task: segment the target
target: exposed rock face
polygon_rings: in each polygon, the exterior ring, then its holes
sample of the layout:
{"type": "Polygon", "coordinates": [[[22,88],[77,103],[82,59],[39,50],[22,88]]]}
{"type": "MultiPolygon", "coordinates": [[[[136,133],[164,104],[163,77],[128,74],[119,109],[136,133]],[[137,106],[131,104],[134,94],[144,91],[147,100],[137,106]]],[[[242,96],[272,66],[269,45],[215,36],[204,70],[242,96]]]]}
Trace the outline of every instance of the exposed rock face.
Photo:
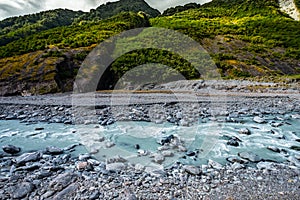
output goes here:
{"type": "Polygon", "coordinates": [[[86,51],[84,50],[68,50],[68,51],[57,49],[49,49],[47,50],[34,52],[18,56],[0,59],[0,64],[1,68],[0,75],[0,96],[21,95],[26,96],[32,94],[42,94],[68,91],[72,90],[74,78],[77,70],[79,68],[82,61],[76,59],[76,55],[86,51]],[[50,52],[58,52],[57,55],[50,52]]]}
{"type": "Polygon", "coordinates": [[[294,1],[295,0],[280,0],[278,1],[280,6],[281,10],[282,11],[286,13],[292,18],[298,21],[300,20],[300,13],[294,1]]]}

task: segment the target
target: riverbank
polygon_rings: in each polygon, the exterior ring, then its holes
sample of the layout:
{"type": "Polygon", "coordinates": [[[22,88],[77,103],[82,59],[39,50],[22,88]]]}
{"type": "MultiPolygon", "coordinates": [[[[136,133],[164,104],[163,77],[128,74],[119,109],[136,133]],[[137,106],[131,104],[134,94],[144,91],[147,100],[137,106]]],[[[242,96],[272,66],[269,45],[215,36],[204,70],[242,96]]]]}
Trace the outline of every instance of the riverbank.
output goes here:
{"type": "MultiPolygon", "coordinates": [[[[299,172],[300,163],[299,144],[300,97],[298,86],[285,88],[271,83],[229,82],[223,87],[213,81],[190,81],[173,83],[168,86],[153,87],[151,91],[147,90],[130,93],[119,91],[102,92],[75,95],[65,94],[22,97],[0,97],[0,120],[18,120],[23,124],[36,127],[32,128],[33,136],[44,133],[42,123],[63,124],[74,127],[74,135],[78,134],[80,141],[90,153],[82,155],[72,154],[79,144],[59,148],[54,146],[40,149],[30,153],[22,151],[15,154],[2,153],[0,157],[1,172],[0,195],[2,199],[118,199],[298,199],[300,195],[298,188],[300,187],[299,172]],[[146,149],[146,143],[129,143],[123,140],[119,143],[110,136],[119,123],[131,122],[135,122],[130,128],[121,128],[121,135],[130,134],[131,127],[140,123],[147,123],[154,127],[160,127],[167,123],[167,128],[161,128],[158,138],[146,124],[139,134],[154,138],[154,150],[146,149]],[[199,135],[210,137],[204,130],[212,131],[215,127],[217,132],[215,144],[227,161],[225,163],[213,160],[208,156],[201,158],[204,149],[196,149],[184,135],[192,136],[196,142],[199,135]],[[123,156],[102,157],[101,151],[116,152],[122,147],[132,152],[128,158],[123,156]],[[148,162],[129,162],[133,155],[148,162]],[[106,135],[99,135],[101,131],[108,131],[106,135]],[[193,131],[193,127],[200,129],[199,133],[193,131]],[[256,149],[261,149],[261,155],[257,155],[256,149]],[[172,134],[172,130],[177,130],[177,134],[172,134]],[[84,133],[88,131],[89,139],[84,133]],[[164,163],[171,160],[170,164],[164,163]]],[[[210,146],[213,152],[214,147],[210,146]]]]}

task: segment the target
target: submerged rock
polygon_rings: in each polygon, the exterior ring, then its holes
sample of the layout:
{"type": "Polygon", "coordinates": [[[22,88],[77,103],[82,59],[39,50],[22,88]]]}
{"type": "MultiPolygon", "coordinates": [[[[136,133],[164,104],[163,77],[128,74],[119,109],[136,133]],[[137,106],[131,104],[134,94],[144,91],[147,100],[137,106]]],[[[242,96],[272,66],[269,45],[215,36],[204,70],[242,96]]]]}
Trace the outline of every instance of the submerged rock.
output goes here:
{"type": "Polygon", "coordinates": [[[240,134],[251,135],[251,131],[247,128],[243,128],[239,130],[239,132],[240,134]]]}
{"type": "Polygon", "coordinates": [[[298,151],[300,151],[300,146],[291,146],[290,149],[298,151]]]}
{"type": "Polygon", "coordinates": [[[5,145],[7,146],[3,146],[2,148],[5,153],[14,154],[16,154],[20,152],[22,150],[20,149],[22,148],[11,145],[5,145]]]}
{"type": "Polygon", "coordinates": [[[251,152],[242,152],[237,154],[239,155],[239,156],[244,159],[248,160],[252,162],[258,162],[262,160],[259,156],[251,152]]]}

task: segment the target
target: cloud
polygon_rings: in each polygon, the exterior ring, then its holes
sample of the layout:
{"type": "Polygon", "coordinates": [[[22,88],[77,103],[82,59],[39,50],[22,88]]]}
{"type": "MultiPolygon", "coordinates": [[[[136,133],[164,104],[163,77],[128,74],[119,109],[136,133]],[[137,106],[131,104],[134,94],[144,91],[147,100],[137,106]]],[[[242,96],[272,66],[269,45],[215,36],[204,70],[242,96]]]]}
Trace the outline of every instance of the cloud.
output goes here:
{"type": "MultiPolygon", "coordinates": [[[[73,1],[65,0],[0,0],[0,20],[8,17],[21,15],[39,12],[44,10],[48,10],[60,8],[67,8],[73,10],[78,10],[87,11],[109,1],[117,1],[115,0],[71,0],[73,1]]],[[[149,4],[151,6],[160,10],[160,11],[164,11],[166,8],[171,7],[178,5],[183,5],[190,2],[194,2],[203,4],[203,3],[211,1],[209,0],[165,0],[161,1],[155,0],[146,0],[149,4]]]]}

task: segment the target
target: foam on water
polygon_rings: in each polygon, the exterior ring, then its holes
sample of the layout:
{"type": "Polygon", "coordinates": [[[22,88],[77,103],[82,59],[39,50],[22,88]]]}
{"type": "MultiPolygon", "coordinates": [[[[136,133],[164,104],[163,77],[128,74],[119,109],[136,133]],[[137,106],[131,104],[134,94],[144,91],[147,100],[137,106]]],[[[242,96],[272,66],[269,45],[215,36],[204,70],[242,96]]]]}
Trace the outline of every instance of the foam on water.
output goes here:
{"type": "MultiPolygon", "coordinates": [[[[205,124],[200,122],[190,127],[183,127],[168,123],[161,124],[157,124],[146,122],[118,122],[112,125],[106,127],[91,125],[77,125],[51,124],[43,123],[28,125],[20,123],[17,121],[0,121],[0,145],[4,145],[11,144],[22,147],[23,151],[29,151],[43,149],[47,146],[65,147],[78,142],[84,144],[88,150],[94,151],[96,159],[104,160],[114,157],[118,155],[133,163],[142,163],[145,165],[156,165],[149,156],[139,156],[135,147],[136,143],[142,149],[152,153],[157,152],[157,147],[162,146],[156,142],[161,138],[171,135],[175,135],[183,141],[186,148],[191,151],[199,151],[196,160],[187,156],[184,159],[185,152],[178,152],[174,151],[175,156],[166,158],[164,165],[169,165],[179,160],[180,162],[199,165],[206,163],[209,158],[224,164],[227,157],[236,156],[240,152],[246,151],[255,153],[265,160],[272,160],[282,162],[287,160],[286,154],[273,152],[267,149],[268,146],[273,146],[287,151],[289,155],[299,154],[298,151],[290,149],[291,146],[300,146],[300,143],[295,140],[300,138],[300,119],[287,118],[283,121],[278,120],[271,116],[267,116],[268,123],[260,124],[253,122],[252,117],[244,117],[239,123],[227,122],[223,120],[211,121],[207,119],[205,124]],[[227,145],[228,139],[224,139],[224,136],[237,137],[242,141],[239,147],[236,147],[227,145]],[[241,128],[247,128],[251,131],[251,135],[243,135],[238,133],[241,128]],[[282,126],[276,127],[272,127],[271,122],[283,122],[282,126]],[[43,127],[45,130],[37,131],[34,130],[38,127],[43,127]],[[116,144],[111,147],[107,147],[108,142],[116,144]]],[[[79,153],[86,152],[83,148],[74,152],[79,153]]]]}

